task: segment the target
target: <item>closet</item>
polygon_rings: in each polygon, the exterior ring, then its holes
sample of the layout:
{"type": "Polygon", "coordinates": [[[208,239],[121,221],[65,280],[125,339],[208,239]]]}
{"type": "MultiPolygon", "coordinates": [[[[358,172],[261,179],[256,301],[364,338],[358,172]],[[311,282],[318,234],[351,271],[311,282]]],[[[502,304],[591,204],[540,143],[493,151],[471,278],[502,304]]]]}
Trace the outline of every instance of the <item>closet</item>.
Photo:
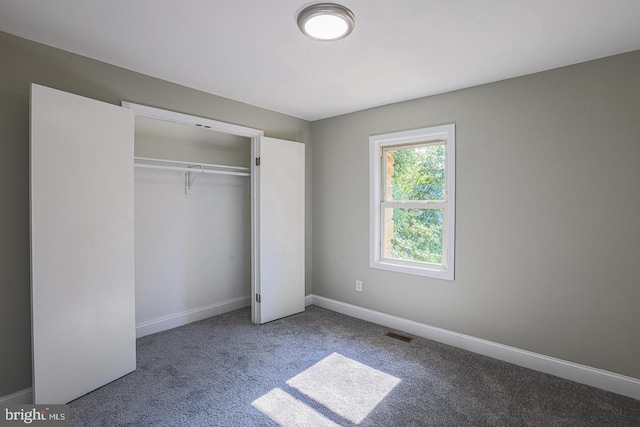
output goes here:
{"type": "Polygon", "coordinates": [[[250,305],[251,283],[251,193],[250,170],[251,139],[202,128],[142,117],[135,117],[135,164],[134,179],[136,328],[138,337],[242,307],[250,305]]]}
{"type": "Polygon", "coordinates": [[[126,102],[116,106],[34,84],[31,93],[30,189],[31,199],[31,269],[34,402],[46,404],[66,403],[134,370],[136,331],[141,336],[251,304],[252,322],[260,324],[304,310],[304,144],[265,137],[259,130],[126,102]]]}

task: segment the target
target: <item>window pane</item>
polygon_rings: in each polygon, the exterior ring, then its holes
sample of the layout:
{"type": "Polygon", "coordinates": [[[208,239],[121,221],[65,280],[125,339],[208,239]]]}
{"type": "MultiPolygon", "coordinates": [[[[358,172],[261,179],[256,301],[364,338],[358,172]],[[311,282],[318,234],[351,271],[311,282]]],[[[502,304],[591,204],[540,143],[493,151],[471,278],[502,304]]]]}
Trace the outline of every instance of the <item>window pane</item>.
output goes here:
{"type": "Polygon", "coordinates": [[[386,163],[386,200],[445,200],[445,145],[440,145],[402,148],[387,150],[384,158],[386,163]]]}
{"type": "Polygon", "coordinates": [[[443,209],[418,209],[384,208],[384,258],[389,258],[410,261],[425,262],[443,264],[443,209]]]}

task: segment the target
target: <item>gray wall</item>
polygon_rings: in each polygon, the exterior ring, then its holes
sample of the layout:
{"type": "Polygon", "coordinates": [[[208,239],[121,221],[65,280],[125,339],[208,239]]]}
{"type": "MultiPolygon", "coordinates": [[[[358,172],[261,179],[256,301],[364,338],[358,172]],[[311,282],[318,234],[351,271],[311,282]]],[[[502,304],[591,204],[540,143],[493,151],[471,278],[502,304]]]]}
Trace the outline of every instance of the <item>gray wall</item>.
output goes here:
{"type": "Polygon", "coordinates": [[[631,53],[446,94],[381,107],[313,123],[313,293],[319,295],[469,335],[630,376],[640,378],[640,224],[640,50],[631,53]],[[452,282],[378,270],[369,268],[369,204],[368,135],[446,124],[456,123],[457,165],[456,281],[452,282]],[[364,292],[354,292],[354,279],[364,280],[364,292]]]}
{"type": "MultiPolygon", "coordinates": [[[[5,34],[0,32],[0,283],[0,397],[30,387],[31,380],[29,244],[28,174],[29,132],[29,85],[33,82],[118,105],[123,100],[196,115],[264,130],[267,136],[304,142],[307,144],[307,170],[310,174],[310,124],[305,121],[194,90],[5,34]]],[[[307,253],[307,293],[311,293],[311,249],[307,253]]],[[[307,244],[310,245],[310,197],[308,197],[307,244]]],[[[311,185],[307,178],[308,195],[311,185]]]]}

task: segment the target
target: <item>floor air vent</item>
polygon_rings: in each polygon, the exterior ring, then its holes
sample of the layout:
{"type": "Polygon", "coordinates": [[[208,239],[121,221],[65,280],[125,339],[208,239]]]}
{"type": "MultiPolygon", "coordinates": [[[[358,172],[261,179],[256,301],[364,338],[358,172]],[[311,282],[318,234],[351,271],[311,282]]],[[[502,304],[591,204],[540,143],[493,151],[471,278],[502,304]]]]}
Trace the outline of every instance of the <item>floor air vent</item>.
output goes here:
{"type": "Polygon", "coordinates": [[[394,333],[392,332],[388,332],[386,335],[386,336],[399,340],[406,342],[411,342],[413,338],[412,338],[394,333]]]}

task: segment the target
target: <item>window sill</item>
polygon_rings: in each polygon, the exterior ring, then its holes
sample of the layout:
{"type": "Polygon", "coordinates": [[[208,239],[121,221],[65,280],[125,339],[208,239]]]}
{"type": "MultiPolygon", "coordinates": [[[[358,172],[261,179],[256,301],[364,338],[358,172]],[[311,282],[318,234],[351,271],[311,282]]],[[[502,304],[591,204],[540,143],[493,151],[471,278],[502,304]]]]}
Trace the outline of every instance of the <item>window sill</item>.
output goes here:
{"type": "Polygon", "coordinates": [[[390,260],[385,260],[383,261],[379,260],[370,262],[370,267],[378,269],[397,272],[434,278],[452,281],[454,281],[454,275],[452,270],[434,267],[422,266],[415,266],[397,263],[390,260]]]}

